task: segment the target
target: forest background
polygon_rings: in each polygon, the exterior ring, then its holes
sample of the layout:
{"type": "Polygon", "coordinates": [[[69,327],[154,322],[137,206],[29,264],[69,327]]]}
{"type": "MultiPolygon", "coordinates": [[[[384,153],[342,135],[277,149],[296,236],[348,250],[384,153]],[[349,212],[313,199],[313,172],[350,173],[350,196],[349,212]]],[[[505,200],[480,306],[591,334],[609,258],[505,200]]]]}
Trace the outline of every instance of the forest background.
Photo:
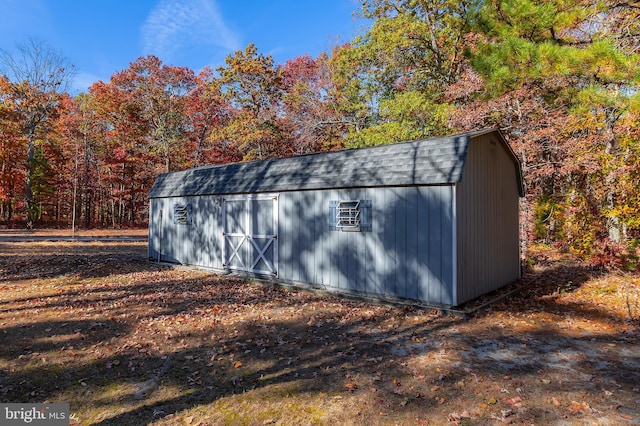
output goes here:
{"type": "Polygon", "coordinates": [[[527,193],[521,204],[524,240],[540,240],[574,252],[599,264],[637,270],[640,234],[640,2],[629,0],[501,0],[362,0],[359,16],[371,23],[361,35],[316,57],[300,56],[279,64],[252,44],[228,56],[223,66],[196,72],[186,67],[165,64],[153,56],[138,57],[125,69],[89,87],[88,92],[72,96],[68,89],[75,70],[62,53],[34,38],[19,45],[16,53],[0,52],[0,223],[8,227],[40,226],[131,227],[146,225],[148,213],[147,194],[158,173],[212,164],[290,156],[320,151],[384,144],[499,126],[522,163],[527,193]]]}

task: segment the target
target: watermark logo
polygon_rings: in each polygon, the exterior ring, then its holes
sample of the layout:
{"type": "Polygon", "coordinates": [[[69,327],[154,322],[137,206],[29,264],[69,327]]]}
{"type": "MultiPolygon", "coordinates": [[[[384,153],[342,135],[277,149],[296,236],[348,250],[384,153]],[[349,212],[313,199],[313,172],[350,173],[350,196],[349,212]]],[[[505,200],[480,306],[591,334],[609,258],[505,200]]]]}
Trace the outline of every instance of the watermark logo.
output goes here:
{"type": "Polygon", "coordinates": [[[69,403],[63,403],[42,404],[18,403],[9,403],[7,404],[0,404],[0,425],[4,426],[25,425],[58,426],[68,426],[70,421],[69,414],[69,403]]]}

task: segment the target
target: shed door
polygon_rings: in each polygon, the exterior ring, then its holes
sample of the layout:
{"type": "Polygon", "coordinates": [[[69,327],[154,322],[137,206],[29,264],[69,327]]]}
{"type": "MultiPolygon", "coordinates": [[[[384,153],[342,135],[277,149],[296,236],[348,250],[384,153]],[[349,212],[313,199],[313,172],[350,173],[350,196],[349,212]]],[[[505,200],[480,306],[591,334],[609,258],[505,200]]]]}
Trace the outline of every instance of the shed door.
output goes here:
{"type": "Polygon", "coordinates": [[[277,244],[278,214],[278,195],[254,195],[252,196],[236,196],[223,198],[223,267],[227,269],[244,271],[261,274],[267,274],[277,276],[278,252],[277,244]]]}

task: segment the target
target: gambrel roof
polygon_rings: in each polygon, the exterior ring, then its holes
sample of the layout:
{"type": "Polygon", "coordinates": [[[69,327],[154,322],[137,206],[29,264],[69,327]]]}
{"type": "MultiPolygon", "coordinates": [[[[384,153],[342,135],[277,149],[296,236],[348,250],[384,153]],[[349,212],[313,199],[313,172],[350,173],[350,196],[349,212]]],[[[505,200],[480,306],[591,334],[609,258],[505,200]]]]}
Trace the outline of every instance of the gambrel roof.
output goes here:
{"type": "Polygon", "coordinates": [[[482,131],[372,147],[316,153],[292,157],[202,167],[160,175],[150,191],[149,198],[160,198],[177,196],[216,195],[344,188],[359,187],[403,186],[453,184],[461,181],[467,152],[470,140],[477,136],[495,132],[498,139],[513,159],[519,180],[518,184],[522,195],[523,191],[520,169],[517,158],[498,129],[488,129],[482,131]]]}

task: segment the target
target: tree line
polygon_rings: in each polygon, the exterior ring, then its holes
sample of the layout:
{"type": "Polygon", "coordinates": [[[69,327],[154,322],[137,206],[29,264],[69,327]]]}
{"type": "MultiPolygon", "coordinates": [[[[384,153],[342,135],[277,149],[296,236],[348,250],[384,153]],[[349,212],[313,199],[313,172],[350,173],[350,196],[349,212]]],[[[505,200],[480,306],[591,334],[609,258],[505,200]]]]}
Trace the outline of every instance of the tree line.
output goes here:
{"type": "Polygon", "coordinates": [[[522,162],[527,194],[521,208],[528,238],[563,246],[599,262],[636,263],[640,233],[640,119],[640,2],[628,0],[460,0],[362,0],[359,12],[368,25],[364,33],[313,58],[307,54],[279,64],[252,44],[227,56],[224,65],[196,73],[185,67],[164,64],[154,56],[140,57],[106,81],[95,82],[86,92],[71,97],[67,86],[74,72],[63,56],[41,42],[31,40],[19,46],[17,55],[2,51],[0,58],[0,217],[6,223],[25,221],[117,227],[144,224],[147,219],[147,194],[158,173],[218,163],[282,157],[327,150],[375,145],[494,127],[501,128],[522,162]]]}

